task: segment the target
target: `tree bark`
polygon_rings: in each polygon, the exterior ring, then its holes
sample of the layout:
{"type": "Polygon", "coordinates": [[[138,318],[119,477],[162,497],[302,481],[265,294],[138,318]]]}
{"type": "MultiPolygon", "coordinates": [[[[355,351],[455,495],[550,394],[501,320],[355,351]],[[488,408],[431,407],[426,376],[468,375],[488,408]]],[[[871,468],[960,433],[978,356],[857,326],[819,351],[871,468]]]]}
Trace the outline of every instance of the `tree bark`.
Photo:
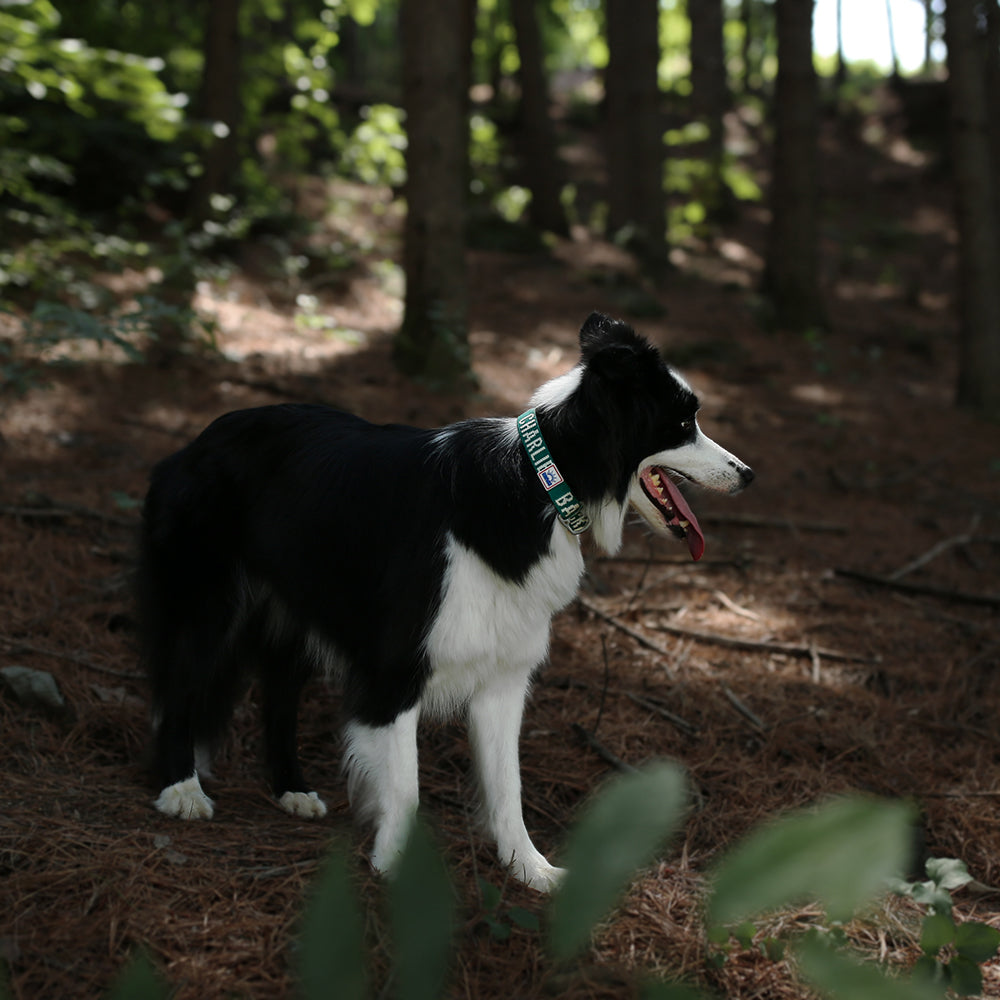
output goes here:
{"type": "Polygon", "coordinates": [[[735,207],[722,175],[724,156],[724,116],[729,104],[724,45],[724,13],[723,0],[688,0],[688,11],[691,28],[690,54],[691,58],[692,112],[709,130],[705,149],[709,172],[703,196],[708,217],[717,219],[728,217],[735,207]]]}
{"type": "Polygon", "coordinates": [[[511,16],[516,35],[520,62],[519,76],[521,93],[519,142],[522,168],[533,197],[528,210],[530,220],[536,228],[568,236],[569,229],[561,199],[563,172],[558,156],[553,124],[549,111],[549,92],[543,63],[544,53],[538,24],[535,0],[511,0],[511,16]]]}
{"type": "Polygon", "coordinates": [[[464,238],[466,207],[468,140],[465,85],[466,73],[463,47],[466,0],[437,0],[429,4],[419,0],[401,0],[399,11],[403,56],[403,85],[408,137],[406,194],[407,204],[403,252],[406,287],[404,318],[394,343],[395,360],[402,371],[444,388],[467,388],[472,381],[467,332],[467,298],[464,238]]]}
{"type": "Polygon", "coordinates": [[[773,304],[777,326],[798,331],[827,325],[818,281],[817,88],[812,52],[812,24],[813,0],[777,0],[778,71],[774,103],[774,146],[772,175],[769,195],[771,221],[768,232],[763,290],[773,304]]]}
{"type": "Polygon", "coordinates": [[[197,105],[198,117],[213,124],[213,136],[203,157],[203,170],[192,189],[192,216],[198,220],[204,219],[209,214],[211,195],[232,189],[239,160],[239,130],[242,118],[241,41],[239,29],[240,0],[213,0],[208,6],[203,49],[204,65],[197,105]]]}
{"type": "Polygon", "coordinates": [[[667,262],[666,227],[666,205],[663,182],[664,144],[658,77],[659,49],[659,6],[656,0],[606,0],[607,35],[609,58],[606,74],[607,157],[609,192],[609,227],[613,233],[629,232],[626,243],[648,267],[662,268],[667,262]]]}
{"type": "Polygon", "coordinates": [[[948,0],[945,12],[952,157],[955,191],[955,208],[959,242],[960,349],[957,403],[989,418],[1000,419],[1000,245],[997,168],[994,158],[985,55],[987,21],[984,10],[973,0],[948,0]]]}

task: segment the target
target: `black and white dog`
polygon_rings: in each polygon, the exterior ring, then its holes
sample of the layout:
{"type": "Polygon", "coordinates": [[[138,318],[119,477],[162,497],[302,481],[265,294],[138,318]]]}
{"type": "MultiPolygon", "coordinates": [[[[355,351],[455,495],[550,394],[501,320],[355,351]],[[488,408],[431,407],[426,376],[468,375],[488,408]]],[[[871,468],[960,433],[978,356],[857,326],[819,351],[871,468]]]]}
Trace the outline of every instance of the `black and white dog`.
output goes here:
{"type": "Polygon", "coordinates": [[[624,324],[594,313],[580,332],[581,360],[571,371],[541,386],[521,418],[472,419],[436,430],[379,425],[318,405],[278,405],[234,412],[217,419],[192,443],[155,467],[145,505],[139,580],[142,635],[153,695],[154,765],[163,789],[155,804],[161,812],[188,819],[212,817],[214,805],[201,788],[210,749],[223,731],[252,664],[258,668],[266,751],[278,802],[293,816],[322,817],[327,808],[300,771],[296,742],[297,708],[303,685],[314,670],[334,675],[343,686],[346,717],[344,765],[352,804],[375,825],[373,868],[391,870],[418,804],[417,727],[420,716],[466,713],[486,825],[501,858],[523,882],[546,891],[561,875],[532,844],[521,815],[518,741],[524,701],[533,673],[547,655],[551,617],[575,595],[584,566],[578,534],[588,529],[605,552],[617,551],[630,504],[657,533],[684,538],[695,560],[704,552],[703,532],[676,484],[685,482],[730,494],[751,482],[751,470],[699,431],[696,394],[649,343],[624,324]]]}

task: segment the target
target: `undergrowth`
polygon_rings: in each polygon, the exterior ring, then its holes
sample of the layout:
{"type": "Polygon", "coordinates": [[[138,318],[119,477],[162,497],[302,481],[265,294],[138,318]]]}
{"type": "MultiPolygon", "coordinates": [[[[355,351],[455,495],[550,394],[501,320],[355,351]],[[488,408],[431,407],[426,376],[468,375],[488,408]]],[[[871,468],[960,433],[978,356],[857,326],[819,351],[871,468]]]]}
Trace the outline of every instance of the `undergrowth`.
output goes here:
{"type": "MultiPolygon", "coordinates": [[[[954,920],[951,893],[971,880],[963,862],[933,858],[926,864],[927,881],[907,882],[898,877],[907,860],[914,811],[907,803],[844,796],[759,827],[725,856],[708,876],[710,892],[705,912],[706,968],[726,963],[734,942],[745,949],[759,936],[753,921],[768,911],[809,900],[821,903],[824,916],[804,932],[762,939],[758,946],[770,961],[788,961],[803,984],[831,1000],[939,1000],[947,995],[972,996],[982,991],[981,964],[997,956],[1000,931],[979,922],[954,920]],[[920,944],[923,955],[908,973],[896,973],[853,952],[845,926],[886,890],[905,895],[924,908],[920,944]]],[[[480,880],[482,917],[494,937],[505,938],[513,925],[542,936],[554,970],[565,976],[582,962],[597,923],[606,917],[638,871],[652,862],[682,823],[689,803],[683,769],[673,763],[659,762],[611,782],[595,796],[570,834],[562,856],[569,872],[550,902],[544,921],[520,907],[504,906],[502,889],[480,880]]],[[[445,994],[456,935],[457,901],[444,862],[426,826],[418,820],[385,892],[393,958],[389,979],[377,992],[407,1000],[436,1000],[445,994]]],[[[347,846],[334,843],[308,895],[289,956],[303,1000],[358,1000],[375,994],[365,941],[366,911],[354,888],[347,846]]],[[[106,1000],[164,1000],[171,990],[144,950],[131,958],[106,1000]]],[[[635,989],[640,1000],[709,1000],[710,994],[692,984],[648,978],[635,989]]]]}

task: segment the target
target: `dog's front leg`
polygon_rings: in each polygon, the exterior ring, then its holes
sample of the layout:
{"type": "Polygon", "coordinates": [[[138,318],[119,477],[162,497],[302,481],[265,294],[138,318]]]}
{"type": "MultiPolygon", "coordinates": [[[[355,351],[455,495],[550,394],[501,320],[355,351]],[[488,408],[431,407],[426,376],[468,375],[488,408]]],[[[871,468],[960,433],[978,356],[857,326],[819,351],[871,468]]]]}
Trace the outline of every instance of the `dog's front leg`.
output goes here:
{"type": "Polygon", "coordinates": [[[541,891],[552,891],[565,871],[551,865],[532,843],[523,821],[518,751],[519,735],[530,670],[526,670],[523,675],[508,677],[476,692],[470,701],[468,718],[470,742],[482,795],[484,816],[489,832],[495,839],[500,860],[509,866],[514,876],[528,885],[541,891]]]}
{"type": "Polygon", "coordinates": [[[375,841],[370,861],[374,869],[383,873],[390,873],[401,855],[418,805],[417,724],[420,710],[417,706],[397,716],[393,722],[385,726],[369,726],[359,722],[349,722],[346,728],[345,768],[348,774],[348,792],[352,805],[362,819],[373,821],[375,828],[375,841]]]}

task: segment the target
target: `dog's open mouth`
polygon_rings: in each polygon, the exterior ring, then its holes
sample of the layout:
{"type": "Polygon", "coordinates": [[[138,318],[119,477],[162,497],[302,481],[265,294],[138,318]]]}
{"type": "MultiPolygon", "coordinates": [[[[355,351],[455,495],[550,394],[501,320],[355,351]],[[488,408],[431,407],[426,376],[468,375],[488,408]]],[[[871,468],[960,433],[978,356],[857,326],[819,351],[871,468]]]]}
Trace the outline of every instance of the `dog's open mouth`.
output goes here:
{"type": "Polygon", "coordinates": [[[685,540],[693,559],[697,561],[702,557],[705,547],[704,537],[696,517],[673,481],[669,470],[662,467],[650,466],[640,472],[640,483],[644,493],[657,508],[667,528],[677,537],[685,540]]]}

